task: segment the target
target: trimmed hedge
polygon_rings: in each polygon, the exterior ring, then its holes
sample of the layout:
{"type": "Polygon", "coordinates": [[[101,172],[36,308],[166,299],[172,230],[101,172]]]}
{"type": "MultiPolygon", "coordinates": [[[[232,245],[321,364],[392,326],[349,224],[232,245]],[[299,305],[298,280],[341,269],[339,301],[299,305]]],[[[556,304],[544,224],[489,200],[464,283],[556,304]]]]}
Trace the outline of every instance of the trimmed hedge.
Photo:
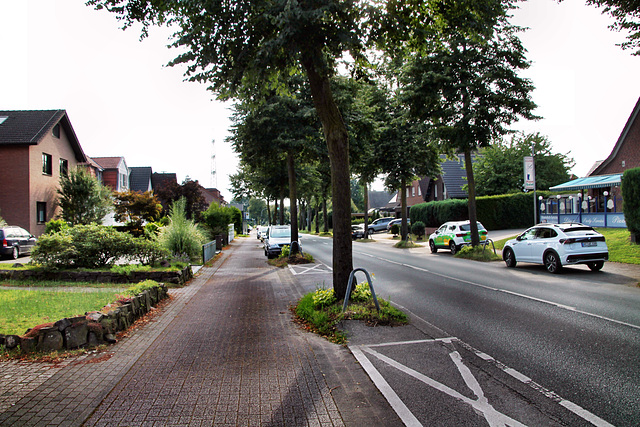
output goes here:
{"type": "MultiPolygon", "coordinates": [[[[488,230],[518,228],[525,228],[530,226],[534,223],[533,212],[533,192],[492,196],[484,196],[476,198],[477,218],[488,230]]],[[[412,224],[420,221],[424,223],[426,227],[438,227],[445,222],[468,220],[468,199],[448,199],[450,200],[436,201],[414,205],[410,210],[410,216],[412,224]]],[[[551,193],[547,191],[538,191],[536,196],[548,197],[551,193]]]]}
{"type": "Polygon", "coordinates": [[[623,173],[621,190],[623,199],[625,222],[626,220],[627,227],[631,234],[636,235],[640,234],[640,168],[628,169],[623,173]]]}

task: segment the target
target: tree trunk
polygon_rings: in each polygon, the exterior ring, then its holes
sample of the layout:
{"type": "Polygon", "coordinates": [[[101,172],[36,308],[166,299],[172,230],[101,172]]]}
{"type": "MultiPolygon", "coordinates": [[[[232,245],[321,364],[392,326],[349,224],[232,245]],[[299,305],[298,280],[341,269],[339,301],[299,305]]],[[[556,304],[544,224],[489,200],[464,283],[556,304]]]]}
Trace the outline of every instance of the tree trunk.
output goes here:
{"type": "Polygon", "coordinates": [[[351,232],[349,152],[348,135],[344,121],[332,95],[329,76],[324,65],[322,52],[318,49],[312,49],[302,53],[302,62],[308,78],[315,108],[322,125],[328,149],[331,166],[331,174],[333,209],[333,286],[336,296],[339,300],[345,297],[348,278],[353,268],[351,232]]]}
{"type": "Polygon", "coordinates": [[[285,214],[284,205],[284,196],[281,196],[280,200],[279,217],[279,224],[281,225],[285,225],[285,217],[284,212],[285,214]]]}
{"type": "Polygon", "coordinates": [[[271,212],[269,204],[269,198],[267,198],[267,204],[266,208],[267,212],[267,225],[272,225],[271,218],[271,212]]]}
{"type": "MultiPolygon", "coordinates": [[[[299,242],[298,234],[297,201],[297,194],[296,179],[294,159],[293,153],[290,150],[287,154],[287,164],[289,184],[289,197],[290,203],[291,225],[291,242],[299,242]]],[[[290,245],[290,257],[298,253],[298,245],[290,245]]]]}
{"type": "Polygon", "coordinates": [[[470,223],[471,243],[474,247],[479,245],[479,239],[477,223],[476,197],[475,190],[475,182],[473,172],[471,156],[471,150],[467,147],[464,151],[465,161],[465,167],[467,176],[468,190],[468,210],[470,223]]]}
{"type": "Polygon", "coordinates": [[[274,198],[274,207],[270,225],[276,225],[277,223],[278,204],[277,199],[274,198]]]}
{"type": "Polygon", "coordinates": [[[364,185],[364,238],[368,238],[369,237],[368,232],[368,211],[369,207],[368,190],[368,185],[366,182],[364,185]]]}
{"type": "Polygon", "coordinates": [[[404,177],[401,181],[401,211],[402,209],[401,216],[401,240],[406,242],[407,238],[407,197],[406,180],[404,177]]]}
{"type": "Polygon", "coordinates": [[[318,234],[319,234],[319,211],[320,213],[319,205],[319,201],[316,195],[315,215],[315,233],[318,234]]]}
{"type": "Polygon", "coordinates": [[[326,234],[327,233],[329,232],[328,221],[328,216],[327,203],[326,196],[323,200],[323,230],[326,234]]]}

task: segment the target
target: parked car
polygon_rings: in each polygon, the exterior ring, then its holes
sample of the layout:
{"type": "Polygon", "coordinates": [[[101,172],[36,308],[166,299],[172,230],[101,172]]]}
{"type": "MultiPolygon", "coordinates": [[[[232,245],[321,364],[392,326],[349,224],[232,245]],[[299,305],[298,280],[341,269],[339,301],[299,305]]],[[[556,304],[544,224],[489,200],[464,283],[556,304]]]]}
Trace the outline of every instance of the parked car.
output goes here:
{"type": "Polygon", "coordinates": [[[15,259],[22,255],[29,254],[36,243],[37,239],[26,230],[17,226],[6,226],[1,228],[0,229],[0,255],[8,258],[15,259]]]}
{"type": "MultiPolygon", "coordinates": [[[[462,246],[471,244],[470,220],[464,221],[454,221],[445,223],[429,236],[429,246],[432,253],[436,252],[440,249],[449,249],[453,255],[458,252],[462,246]]],[[[477,222],[478,231],[479,237],[481,242],[486,240],[487,231],[481,223],[477,222]]]]}
{"type": "MultiPolygon", "coordinates": [[[[395,224],[397,224],[400,228],[403,220],[400,218],[396,218],[398,219],[394,219],[387,224],[387,231],[390,231],[392,226],[395,224]]],[[[407,218],[407,224],[409,228],[409,232],[411,223],[410,218],[407,218]]]]}
{"type": "Polygon", "coordinates": [[[370,224],[368,225],[368,229],[373,231],[370,232],[386,231],[387,229],[387,224],[391,221],[395,219],[394,217],[382,217],[384,218],[379,218],[375,220],[370,224]]]}
{"type": "MultiPolygon", "coordinates": [[[[269,226],[263,240],[265,256],[272,258],[279,256],[282,251],[282,247],[291,245],[291,229],[290,225],[272,225],[274,226],[269,226]]],[[[300,245],[299,240],[297,245],[300,245]]]]}
{"type": "MultiPolygon", "coordinates": [[[[364,224],[359,224],[357,225],[352,225],[352,239],[355,240],[359,238],[361,239],[365,238],[365,233],[364,224]]],[[[373,235],[373,230],[369,227],[371,227],[369,224],[368,231],[369,237],[372,233],[373,235]]]]}
{"type": "Polygon", "coordinates": [[[580,223],[573,223],[551,224],[543,223],[530,228],[514,239],[507,241],[503,249],[503,259],[508,267],[514,268],[518,262],[530,262],[544,265],[549,273],[559,273],[565,265],[585,264],[593,271],[599,271],[608,259],[608,248],[604,236],[596,231],[591,227],[580,223]]]}
{"type": "Polygon", "coordinates": [[[255,227],[257,231],[256,234],[257,235],[257,239],[261,240],[261,236],[262,232],[265,228],[265,227],[259,225],[255,227]]]}

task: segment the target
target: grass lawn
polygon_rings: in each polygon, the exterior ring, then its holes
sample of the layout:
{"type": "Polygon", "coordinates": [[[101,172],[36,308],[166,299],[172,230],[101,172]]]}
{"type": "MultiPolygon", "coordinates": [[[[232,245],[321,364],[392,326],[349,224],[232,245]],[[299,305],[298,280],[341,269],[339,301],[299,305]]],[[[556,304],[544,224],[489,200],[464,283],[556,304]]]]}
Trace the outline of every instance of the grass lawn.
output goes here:
{"type": "Polygon", "coordinates": [[[0,333],[8,335],[13,334],[20,335],[25,333],[27,329],[45,323],[54,322],[63,318],[82,315],[86,312],[98,310],[110,303],[116,301],[119,290],[110,289],[100,290],[96,292],[89,291],[81,292],[65,292],[53,291],[4,289],[0,288],[0,333]]]}
{"type": "MultiPolygon", "coordinates": [[[[602,228],[598,228],[595,230],[605,236],[606,241],[609,251],[609,261],[632,264],[640,264],[640,245],[635,245],[630,243],[630,232],[626,229],[602,228]]],[[[494,242],[496,249],[503,249],[505,242],[517,236],[514,236],[497,241],[494,242]]]]}

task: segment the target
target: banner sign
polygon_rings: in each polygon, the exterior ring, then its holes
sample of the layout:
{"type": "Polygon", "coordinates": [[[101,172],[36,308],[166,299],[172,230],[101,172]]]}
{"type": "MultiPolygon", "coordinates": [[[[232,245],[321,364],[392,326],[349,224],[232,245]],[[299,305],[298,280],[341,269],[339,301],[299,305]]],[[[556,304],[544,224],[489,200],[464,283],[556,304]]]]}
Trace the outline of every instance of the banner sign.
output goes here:
{"type": "Polygon", "coordinates": [[[535,187],[535,175],[534,158],[531,156],[524,156],[524,190],[533,190],[535,187]]]}

